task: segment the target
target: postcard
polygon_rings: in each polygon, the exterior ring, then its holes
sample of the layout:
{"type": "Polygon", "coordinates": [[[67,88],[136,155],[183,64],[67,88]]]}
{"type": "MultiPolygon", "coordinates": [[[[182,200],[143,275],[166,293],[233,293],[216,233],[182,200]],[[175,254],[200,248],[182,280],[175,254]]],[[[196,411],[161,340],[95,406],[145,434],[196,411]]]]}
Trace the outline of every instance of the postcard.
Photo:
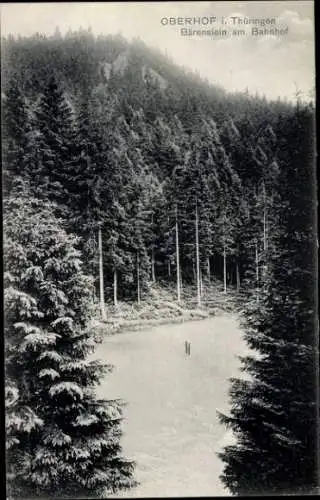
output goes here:
{"type": "Polygon", "coordinates": [[[319,494],[318,432],[319,408],[316,181],[314,1],[238,1],[1,3],[4,301],[5,426],[7,498],[133,498],[319,494]]]}

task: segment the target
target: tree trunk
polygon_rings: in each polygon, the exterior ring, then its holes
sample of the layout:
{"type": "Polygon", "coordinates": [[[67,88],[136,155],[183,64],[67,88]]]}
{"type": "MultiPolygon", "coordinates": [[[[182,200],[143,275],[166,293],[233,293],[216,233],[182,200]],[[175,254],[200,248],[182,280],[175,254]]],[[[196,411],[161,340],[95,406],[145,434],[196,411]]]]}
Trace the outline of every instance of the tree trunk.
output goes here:
{"type": "Polygon", "coordinates": [[[151,274],[152,281],[154,284],[156,280],[155,275],[155,266],[154,251],[154,247],[152,247],[152,257],[151,274]]]}
{"type": "Polygon", "coordinates": [[[196,275],[195,260],[193,255],[192,257],[192,264],[193,278],[193,282],[196,282],[196,275]]]}
{"type": "Polygon", "coordinates": [[[196,269],[197,289],[197,301],[199,307],[201,304],[201,300],[200,279],[200,269],[199,248],[199,240],[198,219],[198,212],[197,201],[196,203],[195,224],[195,229],[196,235],[195,233],[196,239],[196,269]]]}
{"type": "Polygon", "coordinates": [[[176,208],[176,269],[177,289],[177,301],[180,302],[181,298],[181,288],[180,271],[180,267],[179,248],[179,242],[178,223],[178,217],[177,206],[176,208]]]}
{"type": "Polygon", "coordinates": [[[200,268],[200,295],[202,298],[203,294],[203,282],[202,275],[202,271],[200,268]]]}
{"type": "Polygon", "coordinates": [[[226,247],[224,242],[223,253],[223,269],[224,287],[224,292],[226,295],[227,291],[227,275],[226,258],[226,247]]]}
{"type": "Polygon", "coordinates": [[[265,184],[263,183],[263,227],[263,246],[264,254],[267,250],[267,216],[266,197],[266,193],[265,184]]]}
{"type": "Polygon", "coordinates": [[[265,287],[266,276],[267,272],[267,253],[268,245],[267,224],[267,215],[266,196],[266,192],[265,185],[263,182],[263,203],[264,207],[263,216],[263,252],[264,250],[263,257],[263,265],[262,276],[263,286],[265,287]]]}
{"type": "Polygon", "coordinates": [[[236,263],[236,282],[237,292],[241,291],[240,290],[241,283],[240,278],[240,274],[239,265],[237,261],[236,263]]]}
{"type": "MultiPolygon", "coordinates": [[[[168,259],[168,277],[171,278],[171,267],[170,256],[168,259]]],[[[169,215],[167,219],[168,225],[169,228],[170,222],[169,215]]],[[[170,249],[170,246],[169,247],[170,249]]]]}
{"type": "Polygon", "coordinates": [[[137,251],[137,297],[138,305],[140,305],[140,267],[139,258],[139,254],[137,251]]]}
{"type": "Polygon", "coordinates": [[[208,282],[210,285],[211,280],[211,276],[210,261],[210,257],[208,257],[207,260],[207,274],[208,282]]]}
{"type": "Polygon", "coordinates": [[[259,304],[259,262],[258,247],[258,243],[256,240],[255,245],[255,254],[256,272],[256,295],[257,301],[259,304]]]}
{"type": "Polygon", "coordinates": [[[113,288],[114,296],[114,306],[117,307],[117,271],[118,270],[114,269],[114,284],[113,288]]]}
{"type": "Polygon", "coordinates": [[[98,235],[99,267],[99,279],[100,301],[100,306],[101,316],[104,321],[106,318],[105,304],[104,293],[104,283],[103,266],[103,262],[102,241],[102,234],[101,229],[100,227],[98,231],[98,235]]]}
{"type": "MultiPolygon", "coordinates": [[[[151,262],[151,279],[154,284],[155,282],[155,266],[154,249],[154,243],[152,243],[152,247],[151,262]]],[[[154,223],[154,215],[152,212],[151,219],[151,225],[152,231],[153,233],[154,223]]]]}

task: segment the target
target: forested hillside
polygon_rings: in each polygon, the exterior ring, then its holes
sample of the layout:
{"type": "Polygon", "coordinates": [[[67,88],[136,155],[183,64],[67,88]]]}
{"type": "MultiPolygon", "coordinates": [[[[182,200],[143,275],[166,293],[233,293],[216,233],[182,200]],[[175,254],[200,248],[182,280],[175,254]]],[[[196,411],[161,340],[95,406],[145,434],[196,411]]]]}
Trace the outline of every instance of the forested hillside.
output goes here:
{"type": "MultiPolygon", "coordinates": [[[[89,31],[79,31],[62,36],[58,31],[54,36],[10,37],[2,41],[3,170],[5,222],[9,252],[6,257],[9,301],[18,300],[20,308],[30,308],[43,284],[42,267],[49,273],[45,280],[58,280],[49,298],[57,309],[40,309],[50,326],[45,343],[38,331],[21,326],[28,339],[21,352],[28,364],[38,350],[59,341],[52,334],[74,336],[69,323],[63,334],[55,329],[64,315],[77,317],[78,313],[64,310],[64,285],[59,282],[73,278],[64,276],[61,261],[65,251],[75,272],[75,287],[81,287],[82,273],[92,277],[96,289],[84,290],[83,303],[99,301],[101,318],[106,318],[105,302],[117,305],[120,300],[140,303],[142,296],[148,296],[151,283],[175,285],[178,303],[184,286],[196,285],[195,301],[201,306],[203,286],[220,281],[227,296],[230,289],[244,293],[251,307],[249,328],[260,334],[250,336],[249,342],[269,359],[275,352],[266,339],[297,347],[299,374],[310,388],[309,393],[292,386],[287,390],[297,391],[297,408],[301,407],[300,396],[311,405],[303,413],[285,417],[294,436],[282,439],[269,453],[274,457],[286,449],[286,470],[290,470],[290,460],[298,460],[300,470],[291,486],[314,485],[314,456],[306,465],[304,457],[311,454],[315,412],[311,367],[313,358],[312,316],[314,312],[312,239],[313,223],[312,104],[275,102],[251,94],[228,94],[221,88],[210,85],[137,40],[130,44],[119,36],[95,36],[89,31]],[[22,303],[27,278],[33,280],[32,300],[22,303]],[[21,229],[32,239],[35,250],[25,248],[21,229]],[[48,222],[47,230],[37,218],[37,211],[48,222]],[[308,442],[302,442],[306,424],[309,430],[308,442]],[[300,324],[300,319],[309,308],[309,316],[300,324]],[[287,448],[298,446],[291,457],[287,448]],[[20,289],[18,299],[10,287],[20,289]],[[45,257],[51,245],[52,255],[45,257]],[[12,248],[20,249],[14,257],[12,248]],[[301,464],[295,454],[299,449],[301,464]]],[[[267,408],[273,403],[272,370],[245,360],[249,370],[269,379],[264,382],[268,396],[245,417],[236,411],[229,424],[246,435],[241,444],[249,455],[243,462],[242,450],[230,449],[223,458],[228,463],[225,479],[234,493],[268,488],[273,463],[254,458],[254,453],[261,451],[257,443],[271,442],[275,425],[284,431],[285,425],[267,408]],[[262,411],[268,430],[263,438],[255,430],[262,411]],[[255,483],[246,468],[256,462],[255,483]],[[259,466],[270,469],[266,478],[261,476],[259,466]]],[[[89,460],[93,475],[92,488],[113,484],[114,489],[130,486],[131,464],[115,459],[113,466],[120,469],[119,476],[93,471],[105,467],[103,458],[118,451],[117,445],[106,444],[99,457],[89,458],[93,444],[81,443],[87,453],[79,452],[75,460],[89,460]]],[[[63,460],[59,454],[50,476],[39,474],[41,452],[32,464],[21,469],[28,479],[26,484],[42,495],[46,489],[64,491],[57,478],[69,460],[63,447],[63,460]]],[[[42,368],[27,376],[53,381],[65,369],[67,373],[65,380],[73,380],[72,367],[64,368],[59,349],[69,349],[73,341],[65,339],[57,350],[50,373],[42,368]]],[[[20,427],[10,443],[14,450],[30,438],[48,418],[46,414],[33,419],[27,430],[20,427]]],[[[94,426],[93,432],[107,432],[101,411],[96,409],[89,424],[80,419],[80,413],[89,411],[91,402],[83,399],[77,425],[94,426]]],[[[70,468],[70,491],[87,491],[91,486],[70,468]]],[[[288,475],[280,465],[273,476],[275,489],[289,490],[288,475]]],[[[7,323],[7,337],[17,343],[13,331],[23,316],[7,306],[13,316],[7,323]]],[[[237,386],[233,393],[247,403],[251,388],[237,386]]],[[[288,354],[289,371],[280,383],[285,384],[296,368],[296,358],[288,354]]],[[[80,398],[78,388],[66,389],[76,408],[80,398]]],[[[61,443],[68,443],[70,426],[61,426],[61,443]]],[[[83,385],[91,384],[92,377],[83,365],[83,385]]],[[[51,398],[57,398],[57,384],[49,389],[51,398]]],[[[278,349],[279,364],[287,354],[278,349]]],[[[83,329],[88,319],[78,317],[83,329]]],[[[25,315],[32,324],[34,312],[25,315]]],[[[27,403],[32,409],[36,403],[31,398],[27,403]]],[[[48,446],[60,446],[47,439],[48,446]]],[[[85,353],[78,351],[79,361],[85,353]]],[[[289,396],[285,404],[293,405],[289,396]]]]}
{"type": "Polygon", "coordinates": [[[30,187],[38,195],[55,201],[65,208],[69,225],[82,237],[86,252],[94,258],[101,228],[105,284],[116,281],[117,297],[138,296],[137,275],[142,290],[150,279],[174,279],[174,263],[176,259],[176,223],[178,223],[181,279],[188,283],[196,278],[195,222],[198,218],[199,272],[204,279],[210,280],[212,273],[225,281],[225,285],[241,283],[252,270],[257,257],[262,264],[267,244],[270,221],[275,222],[275,187],[282,137],[283,122],[290,119],[295,109],[281,102],[272,102],[246,95],[226,95],[221,89],[209,86],[176,67],[161,55],[150,51],[139,40],[130,47],[121,37],[97,37],[87,32],[69,33],[63,40],[60,36],[9,39],[3,43],[4,109],[22,121],[21,140],[27,140],[27,149],[16,173],[30,179],[30,187]],[[17,91],[24,103],[20,107],[17,91]]]}

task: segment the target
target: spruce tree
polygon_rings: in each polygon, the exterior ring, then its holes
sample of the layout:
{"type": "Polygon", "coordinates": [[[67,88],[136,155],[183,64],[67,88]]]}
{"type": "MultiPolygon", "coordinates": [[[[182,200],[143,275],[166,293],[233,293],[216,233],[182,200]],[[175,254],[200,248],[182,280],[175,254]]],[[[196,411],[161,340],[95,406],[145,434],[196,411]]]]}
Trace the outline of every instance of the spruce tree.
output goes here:
{"type": "Polygon", "coordinates": [[[65,232],[62,220],[54,218],[55,206],[32,198],[28,195],[11,197],[5,204],[5,238],[4,251],[5,273],[5,301],[6,399],[7,407],[6,424],[8,495],[15,497],[95,497],[133,486],[133,463],[122,458],[120,442],[122,402],[98,399],[95,394],[95,386],[112,367],[96,361],[88,361],[87,356],[94,348],[96,342],[90,328],[90,317],[92,310],[92,279],[83,273],[77,238],[65,232]]]}
{"type": "Polygon", "coordinates": [[[4,195],[8,194],[17,182],[28,182],[30,174],[28,166],[28,147],[30,140],[31,133],[30,114],[26,101],[15,79],[13,79],[3,100],[2,140],[3,152],[3,179],[4,195]]]}
{"type": "Polygon", "coordinates": [[[36,124],[39,134],[38,142],[41,153],[42,173],[41,179],[42,183],[41,187],[42,195],[59,204],[61,210],[69,204],[71,194],[74,190],[74,184],[76,148],[74,118],[71,106],[57,82],[55,77],[51,76],[43,92],[38,106],[36,110],[36,124]]]}

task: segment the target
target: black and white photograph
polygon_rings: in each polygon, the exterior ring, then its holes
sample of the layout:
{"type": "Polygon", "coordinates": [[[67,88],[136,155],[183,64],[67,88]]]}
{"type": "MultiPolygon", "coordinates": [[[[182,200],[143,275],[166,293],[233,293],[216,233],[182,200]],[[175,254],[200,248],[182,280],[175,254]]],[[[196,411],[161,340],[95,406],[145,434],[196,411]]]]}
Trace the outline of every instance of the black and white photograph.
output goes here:
{"type": "Polygon", "coordinates": [[[4,450],[6,499],[173,498],[285,495],[316,495],[320,493],[319,430],[319,340],[317,280],[318,270],[315,90],[315,1],[255,1],[113,2],[2,2],[1,7],[1,115],[4,293],[4,450]]]}

